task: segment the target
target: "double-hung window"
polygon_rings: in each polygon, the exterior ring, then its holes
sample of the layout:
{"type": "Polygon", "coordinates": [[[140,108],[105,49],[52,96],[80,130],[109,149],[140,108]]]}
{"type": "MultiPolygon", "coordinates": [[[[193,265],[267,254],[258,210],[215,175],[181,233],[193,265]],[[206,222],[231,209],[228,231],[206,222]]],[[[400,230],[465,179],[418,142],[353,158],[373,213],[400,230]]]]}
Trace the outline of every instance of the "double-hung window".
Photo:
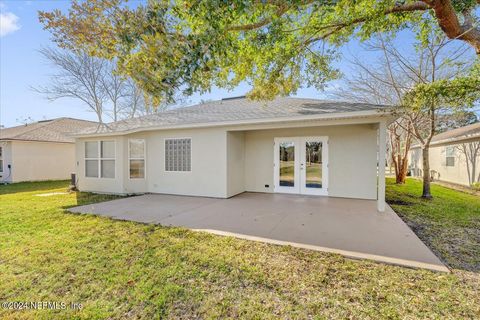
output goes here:
{"type": "Polygon", "coordinates": [[[129,139],[129,169],[130,179],[145,179],[145,140],[141,139],[129,139]]]}
{"type": "Polygon", "coordinates": [[[191,171],[191,138],[181,138],[179,139],[165,139],[165,171],[176,172],[191,171]]]}
{"type": "Polygon", "coordinates": [[[85,176],[95,178],[115,178],[115,141],[86,141],[85,144],[85,176]]]}
{"type": "Polygon", "coordinates": [[[445,150],[446,158],[446,166],[450,167],[454,167],[455,165],[455,151],[454,147],[450,146],[447,146],[445,150]]]}

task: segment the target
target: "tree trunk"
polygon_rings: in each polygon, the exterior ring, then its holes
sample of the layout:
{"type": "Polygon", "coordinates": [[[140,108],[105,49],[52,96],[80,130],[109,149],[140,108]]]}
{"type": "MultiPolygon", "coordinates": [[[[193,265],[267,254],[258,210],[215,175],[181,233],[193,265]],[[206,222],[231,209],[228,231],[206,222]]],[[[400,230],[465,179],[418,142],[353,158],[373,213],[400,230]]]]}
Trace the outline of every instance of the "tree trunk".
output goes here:
{"type": "Polygon", "coordinates": [[[405,184],[406,179],[406,175],[401,171],[397,174],[396,179],[396,183],[399,184],[405,184]]]}
{"type": "Polygon", "coordinates": [[[103,115],[101,110],[103,109],[96,108],[95,110],[99,124],[101,124],[102,126],[103,122],[103,115]]]}
{"type": "Polygon", "coordinates": [[[114,116],[113,118],[114,122],[117,122],[118,118],[118,115],[117,104],[115,101],[113,104],[113,110],[114,116]]]}
{"type": "Polygon", "coordinates": [[[401,154],[396,156],[398,157],[392,156],[392,161],[394,165],[396,181],[396,184],[403,184],[406,182],[406,178],[408,169],[408,159],[406,158],[402,158],[401,154]]]}
{"type": "Polygon", "coordinates": [[[396,180],[397,185],[399,182],[400,184],[399,179],[399,167],[397,161],[397,160],[394,154],[392,154],[392,161],[394,168],[396,180]]]}
{"type": "Polygon", "coordinates": [[[397,179],[400,182],[396,182],[399,183],[404,184],[406,180],[407,173],[408,167],[408,160],[407,158],[403,158],[400,163],[400,168],[399,173],[397,179]]]}
{"type": "Polygon", "coordinates": [[[432,199],[433,198],[430,191],[430,184],[431,186],[429,159],[429,146],[426,146],[422,147],[422,152],[423,174],[423,183],[422,198],[428,199],[432,199]]]}

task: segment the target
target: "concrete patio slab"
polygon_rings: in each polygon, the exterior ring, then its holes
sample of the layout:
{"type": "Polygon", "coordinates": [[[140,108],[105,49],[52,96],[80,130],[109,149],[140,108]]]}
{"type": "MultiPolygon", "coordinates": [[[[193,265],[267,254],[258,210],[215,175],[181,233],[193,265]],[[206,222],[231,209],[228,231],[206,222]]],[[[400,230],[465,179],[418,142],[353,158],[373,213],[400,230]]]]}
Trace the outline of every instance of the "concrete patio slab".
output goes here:
{"type": "Polygon", "coordinates": [[[155,194],[127,198],[72,208],[71,212],[103,215],[117,219],[159,224],[167,226],[177,226],[247,239],[342,254],[349,257],[367,259],[410,267],[423,268],[439,271],[449,271],[442,263],[395,213],[389,206],[383,214],[376,211],[376,201],[310,196],[260,193],[244,193],[229,199],[221,199],[155,194]]]}

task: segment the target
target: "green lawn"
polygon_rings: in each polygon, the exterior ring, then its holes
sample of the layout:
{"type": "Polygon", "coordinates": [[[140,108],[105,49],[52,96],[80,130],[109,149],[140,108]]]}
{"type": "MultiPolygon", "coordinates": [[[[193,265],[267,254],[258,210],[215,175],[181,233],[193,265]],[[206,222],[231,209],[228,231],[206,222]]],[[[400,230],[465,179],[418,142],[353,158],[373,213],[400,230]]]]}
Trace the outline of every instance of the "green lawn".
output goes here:
{"type": "Polygon", "coordinates": [[[290,183],[293,185],[294,181],[295,161],[280,161],[280,180],[285,182],[290,183]]]}
{"type": "Polygon", "coordinates": [[[408,179],[406,185],[396,185],[393,178],[388,178],[387,183],[386,197],[391,206],[430,248],[446,263],[453,268],[462,269],[471,271],[480,272],[480,197],[433,184],[432,188],[433,200],[425,200],[418,197],[422,192],[422,182],[414,179],[408,179]]]}
{"type": "MultiPolygon", "coordinates": [[[[64,209],[75,205],[111,199],[113,197],[76,193],[38,197],[39,194],[65,191],[68,182],[46,182],[0,186],[0,301],[31,301],[74,302],[83,304],[81,311],[67,310],[10,311],[0,308],[1,319],[107,319],[130,318],[144,319],[167,318],[222,318],[355,319],[415,319],[419,318],[444,319],[476,318],[480,313],[480,280],[476,273],[458,272],[449,274],[403,268],[366,261],[352,261],[337,255],[247,241],[178,229],[112,220],[89,215],[67,214],[64,209]]],[[[462,217],[467,225],[470,219],[462,217]]]]}
{"type": "Polygon", "coordinates": [[[306,167],[306,183],[309,184],[321,184],[322,180],[321,164],[316,163],[308,164],[307,162],[306,167]]]}
{"type": "MultiPolygon", "coordinates": [[[[295,161],[280,161],[280,179],[282,182],[286,182],[293,185],[294,181],[295,161]]],[[[322,183],[322,178],[321,165],[317,163],[308,164],[307,162],[306,167],[306,184],[322,183]]]]}

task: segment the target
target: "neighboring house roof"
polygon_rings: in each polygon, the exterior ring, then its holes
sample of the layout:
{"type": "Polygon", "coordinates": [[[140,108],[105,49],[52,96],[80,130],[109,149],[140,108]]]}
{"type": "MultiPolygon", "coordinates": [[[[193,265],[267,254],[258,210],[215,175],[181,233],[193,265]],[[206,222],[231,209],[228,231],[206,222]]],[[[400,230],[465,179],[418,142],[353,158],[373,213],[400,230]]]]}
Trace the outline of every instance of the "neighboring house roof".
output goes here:
{"type": "Polygon", "coordinates": [[[89,128],[94,128],[98,126],[97,122],[83,120],[70,118],[56,118],[58,119],[45,120],[9,128],[0,129],[0,140],[11,140],[34,141],[74,143],[74,139],[71,135],[82,130],[89,128]]]}
{"type": "Polygon", "coordinates": [[[361,103],[354,103],[285,97],[277,98],[271,101],[253,101],[243,97],[238,97],[203,103],[188,107],[179,108],[165,111],[154,114],[116,122],[100,127],[96,130],[84,130],[77,136],[101,134],[134,132],[149,129],[162,129],[180,127],[192,127],[202,125],[208,126],[219,125],[235,125],[260,121],[266,122],[274,120],[281,120],[285,121],[322,118],[339,114],[349,114],[354,117],[388,110],[390,106],[361,103]]]}
{"type": "MultiPolygon", "coordinates": [[[[473,124],[462,127],[456,129],[452,129],[436,135],[431,139],[431,145],[436,145],[445,143],[449,143],[459,141],[475,138],[480,138],[480,122],[478,122],[473,124]]],[[[421,146],[417,144],[411,148],[417,148],[421,146]]]]}

